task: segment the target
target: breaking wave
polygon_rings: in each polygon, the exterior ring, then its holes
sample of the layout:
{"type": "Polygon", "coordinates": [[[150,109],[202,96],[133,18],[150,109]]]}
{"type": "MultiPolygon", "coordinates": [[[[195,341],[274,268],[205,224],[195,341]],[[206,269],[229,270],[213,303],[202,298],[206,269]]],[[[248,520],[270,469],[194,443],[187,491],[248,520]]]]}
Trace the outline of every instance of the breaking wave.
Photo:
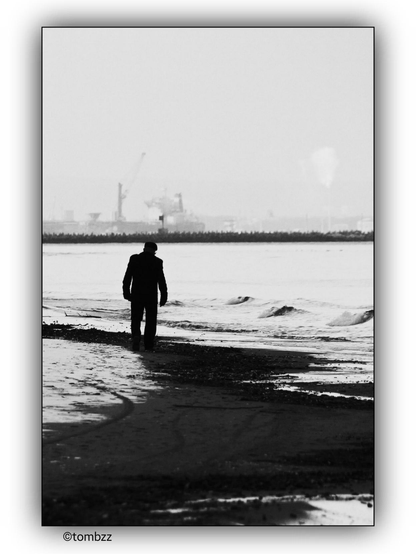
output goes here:
{"type": "Polygon", "coordinates": [[[170,300],[167,302],[167,306],[177,306],[181,307],[185,306],[185,303],[178,300],[170,300]]]}
{"type": "Polygon", "coordinates": [[[302,311],[290,306],[285,306],[278,308],[274,306],[272,306],[263,312],[257,317],[261,318],[265,318],[282,316],[290,314],[299,313],[302,311]]]}
{"type": "Polygon", "coordinates": [[[372,309],[359,313],[353,313],[346,311],[340,316],[334,320],[327,325],[334,326],[349,326],[361,324],[373,319],[374,315],[374,310],[372,309]]]}
{"type": "Polygon", "coordinates": [[[204,331],[214,332],[229,333],[253,333],[258,332],[258,329],[252,329],[242,328],[238,325],[234,326],[226,326],[218,324],[202,323],[195,323],[187,320],[179,321],[159,320],[159,323],[167,327],[178,328],[189,330],[204,331]]]}
{"type": "Polygon", "coordinates": [[[240,296],[229,299],[226,303],[228,305],[236,305],[240,304],[253,300],[253,298],[249,296],[240,296]]]}

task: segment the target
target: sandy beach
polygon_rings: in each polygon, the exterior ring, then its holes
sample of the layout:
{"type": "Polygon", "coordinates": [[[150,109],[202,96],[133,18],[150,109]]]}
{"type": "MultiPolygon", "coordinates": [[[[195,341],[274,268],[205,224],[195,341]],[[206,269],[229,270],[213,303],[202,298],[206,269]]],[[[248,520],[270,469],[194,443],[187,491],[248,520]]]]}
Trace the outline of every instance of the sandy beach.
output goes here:
{"type": "MultiPolygon", "coordinates": [[[[309,385],[307,390],[288,391],[275,386],[275,380],[289,372],[305,373],[319,365],[319,359],[307,353],[276,350],[216,347],[170,337],[160,337],[156,352],[135,354],[160,386],[148,394],[146,401],[138,402],[104,384],[102,389],[115,400],[92,409],[104,416],[98,421],[63,422],[50,424],[43,444],[43,525],[115,525],[119,526],[168,525],[373,525],[374,466],[373,427],[374,420],[372,383],[353,384],[309,385]]],[[[76,328],[69,325],[43,325],[43,338],[65,340],[75,348],[81,343],[112,344],[130,350],[129,334],[76,328]]]]}

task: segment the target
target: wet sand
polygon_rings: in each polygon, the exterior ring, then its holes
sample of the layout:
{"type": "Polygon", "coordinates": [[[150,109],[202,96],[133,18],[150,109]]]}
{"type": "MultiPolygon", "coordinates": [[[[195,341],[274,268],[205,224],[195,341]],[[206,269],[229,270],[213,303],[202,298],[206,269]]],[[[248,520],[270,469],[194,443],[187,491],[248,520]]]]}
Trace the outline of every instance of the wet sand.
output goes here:
{"type": "MultiPolygon", "coordinates": [[[[114,390],[117,402],[101,407],[106,418],[100,422],[59,423],[52,426],[43,446],[43,525],[371,525],[373,520],[373,401],[354,398],[307,394],[301,391],[278,390],[270,380],[288,372],[309,372],[311,364],[320,364],[318,358],[307,353],[258,349],[214,347],[161,337],[156,352],[136,354],[161,388],[149,393],[146,402],[137,403],[114,390]]],[[[78,341],[111,344],[130,348],[128,334],[51,325],[42,327],[44,337],[72,340],[75,349],[78,341]]],[[[347,393],[367,397],[371,392],[369,385],[350,385],[347,393]]],[[[332,383],[330,392],[338,392],[332,383]]]]}

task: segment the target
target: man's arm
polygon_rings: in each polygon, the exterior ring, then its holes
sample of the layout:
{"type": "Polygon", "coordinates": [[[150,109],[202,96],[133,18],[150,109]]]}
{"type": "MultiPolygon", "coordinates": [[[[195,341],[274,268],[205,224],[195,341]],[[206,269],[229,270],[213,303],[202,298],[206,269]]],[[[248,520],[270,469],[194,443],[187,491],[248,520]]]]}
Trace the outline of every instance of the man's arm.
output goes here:
{"type": "Polygon", "coordinates": [[[127,300],[131,301],[131,297],[130,288],[132,276],[131,259],[130,257],[130,259],[123,280],[122,284],[123,286],[123,297],[127,300]]]}
{"type": "Polygon", "coordinates": [[[161,307],[165,305],[167,301],[168,297],[168,294],[166,281],[163,270],[163,263],[162,261],[160,268],[159,276],[158,280],[159,288],[161,294],[160,299],[160,305],[161,307]]]}

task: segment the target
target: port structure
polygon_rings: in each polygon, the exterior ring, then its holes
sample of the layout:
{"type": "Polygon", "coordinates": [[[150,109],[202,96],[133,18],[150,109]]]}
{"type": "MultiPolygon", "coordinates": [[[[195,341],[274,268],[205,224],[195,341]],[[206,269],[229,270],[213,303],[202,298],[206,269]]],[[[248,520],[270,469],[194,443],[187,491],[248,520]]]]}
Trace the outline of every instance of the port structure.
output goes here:
{"type": "Polygon", "coordinates": [[[123,202],[128,195],[137,178],[139,172],[144,158],[146,153],[144,151],[140,157],[138,161],[124,178],[118,184],[118,200],[116,216],[116,221],[121,222],[126,220],[123,214],[122,208],[123,206],[123,202]],[[123,185],[128,187],[123,193],[123,185]]]}

